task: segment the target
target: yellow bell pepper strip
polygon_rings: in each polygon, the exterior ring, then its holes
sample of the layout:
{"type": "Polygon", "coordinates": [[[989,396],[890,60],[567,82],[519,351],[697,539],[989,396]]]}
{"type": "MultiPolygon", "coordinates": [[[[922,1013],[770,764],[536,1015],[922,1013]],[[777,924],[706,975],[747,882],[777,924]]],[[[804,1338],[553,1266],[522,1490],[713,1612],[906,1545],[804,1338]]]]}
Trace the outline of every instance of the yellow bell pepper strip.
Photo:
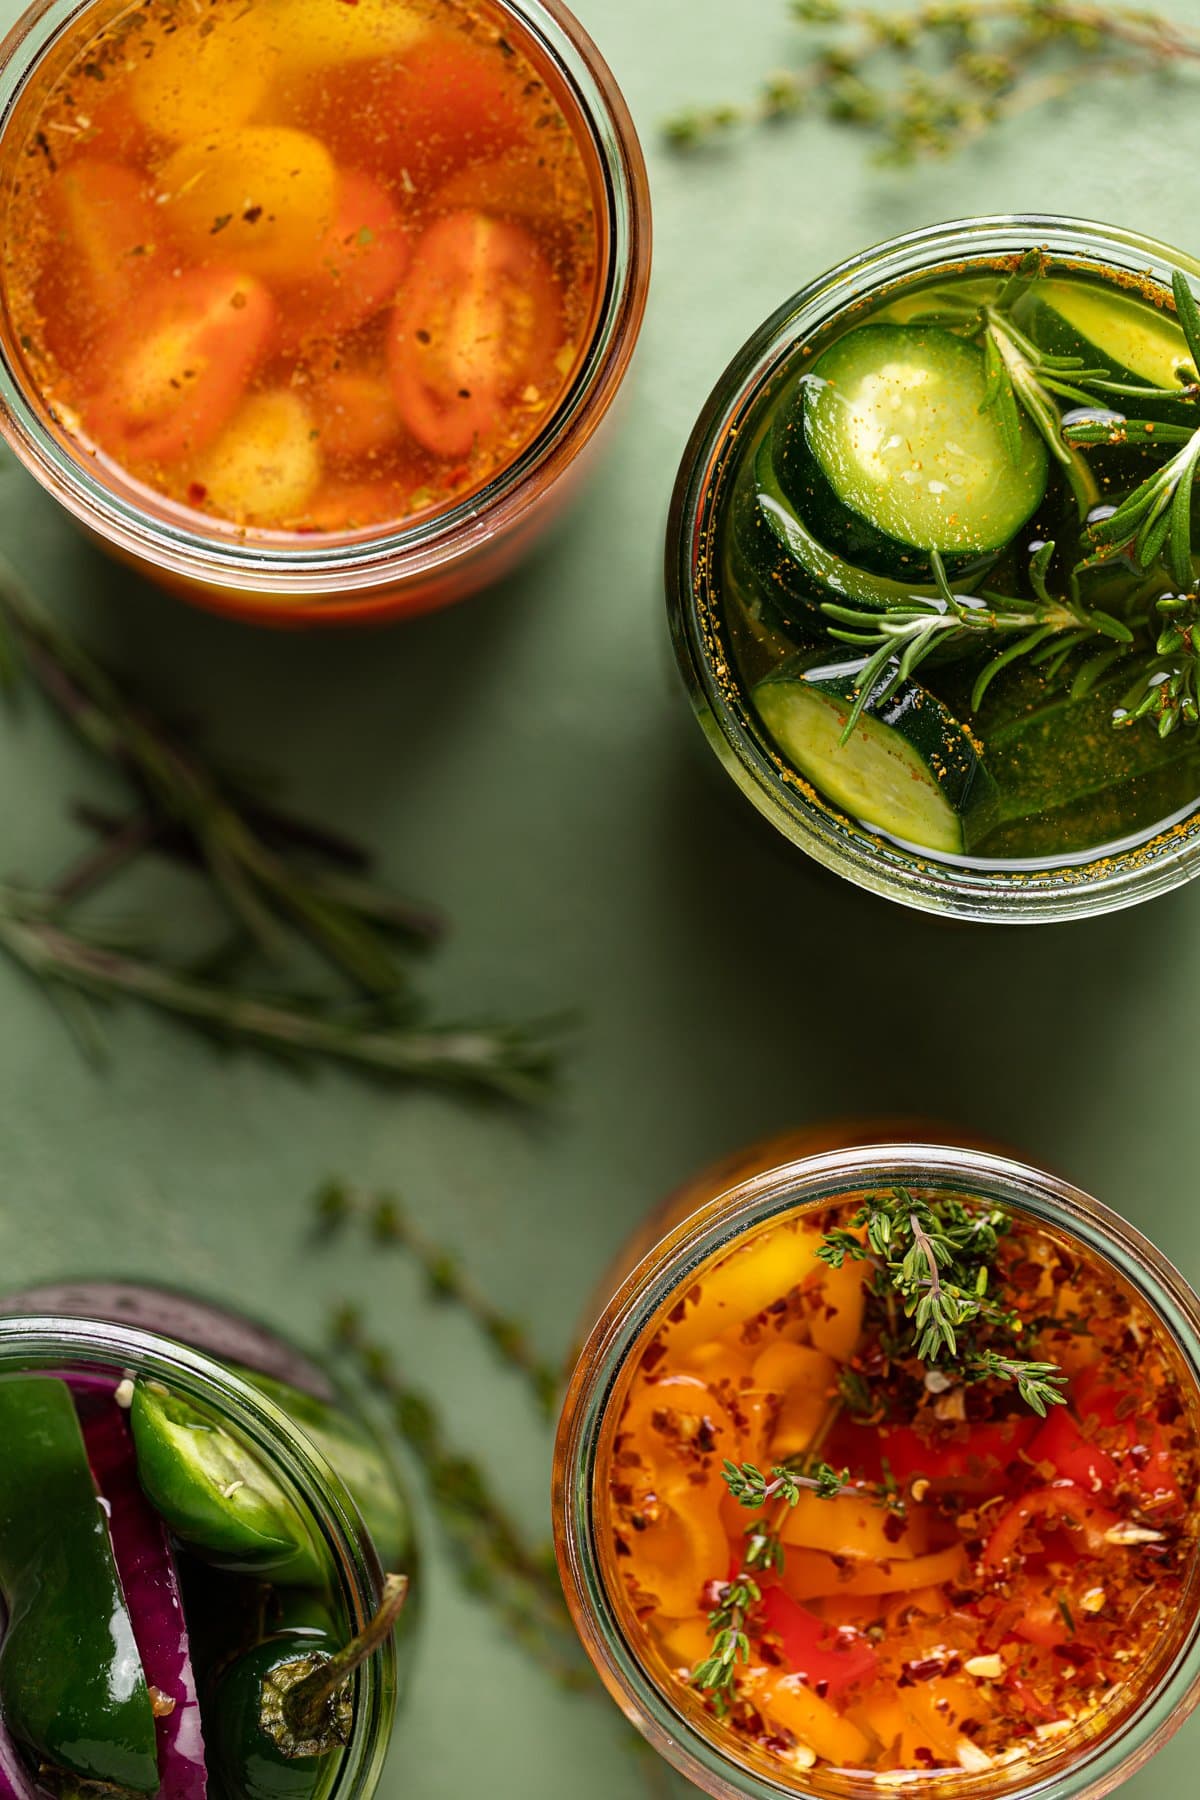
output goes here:
{"type": "Polygon", "coordinates": [[[841,1563],[819,1551],[790,1551],[781,1579],[788,1592],[800,1601],[836,1595],[878,1595],[962,1581],[969,1572],[969,1561],[963,1548],[958,1545],[926,1555],[884,1562],[858,1561],[841,1563]]]}

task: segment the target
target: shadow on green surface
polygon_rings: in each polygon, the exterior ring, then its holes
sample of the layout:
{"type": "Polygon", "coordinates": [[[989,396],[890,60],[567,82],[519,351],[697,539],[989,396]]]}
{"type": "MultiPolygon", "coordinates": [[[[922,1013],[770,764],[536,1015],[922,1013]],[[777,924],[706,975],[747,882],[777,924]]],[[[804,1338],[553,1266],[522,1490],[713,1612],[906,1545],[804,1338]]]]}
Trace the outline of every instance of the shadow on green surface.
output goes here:
{"type": "Polygon", "coordinates": [[[1087,921],[1038,928],[973,926],[942,922],[864,893],[819,868],[781,839],[703,759],[702,744],[679,741],[673,765],[663,767],[664,852],[661,871],[678,934],[675,963],[702,972],[721,1032],[736,1032],[739,1059],[751,1063],[766,1100],[764,1129],[823,1117],[913,1112],[1000,1138],[1036,1161],[1061,1143],[1063,1115],[1087,1121],[1102,1107],[1123,1108],[1126,1085],[1115,1049],[1134,1037],[1141,1055],[1153,1053],[1152,1010],[1171,995],[1173,958],[1194,936],[1195,897],[1185,889],[1145,906],[1087,921]]]}

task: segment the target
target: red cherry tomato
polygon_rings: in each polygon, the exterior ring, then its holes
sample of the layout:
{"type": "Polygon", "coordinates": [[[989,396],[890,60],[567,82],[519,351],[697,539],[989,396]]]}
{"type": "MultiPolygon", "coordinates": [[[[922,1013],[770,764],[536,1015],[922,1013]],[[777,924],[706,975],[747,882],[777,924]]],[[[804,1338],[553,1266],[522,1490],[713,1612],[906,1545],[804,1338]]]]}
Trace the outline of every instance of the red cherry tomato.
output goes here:
{"type": "Polygon", "coordinates": [[[37,290],[50,347],[69,367],[111,319],[132,303],[137,289],[146,282],[165,235],[161,218],[139,176],[123,164],[82,157],[58,172],[48,190],[49,217],[61,249],[49,260],[37,290]]]}
{"type": "Polygon", "coordinates": [[[275,306],[266,288],[255,279],[225,270],[206,268],[160,279],[96,348],[99,385],[82,411],[85,428],[101,447],[121,462],[166,464],[179,461],[210,444],[233,413],[273,335],[275,306]]]}
{"type": "Polygon", "coordinates": [[[307,111],[313,127],[340,159],[423,191],[469,161],[499,155],[516,144],[523,135],[519,109],[506,84],[506,63],[499,50],[432,33],[402,55],[350,63],[325,73],[307,111]]]}
{"type": "Polygon", "coordinates": [[[530,235],[516,225],[467,212],[450,215],[431,226],[417,245],[413,268],[393,314],[388,344],[389,368],[399,411],[412,435],[434,455],[462,457],[500,425],[506,401],[529,388],[545,391],[554,376],[553,357],[561,336],[561,315],[556,285],[545,259],[530,235]]]}
{"type": "Polygon", "coordinates": [[[405,224],[382,188],[371,177],[350,170],[341,175],[337,216],[318,246],[313,273],[280,287],[281,320],[278,343],[281,350],[293,353],[315,338],[331,337],[357,328],[394,297],[410,262],[411,248],[405,224]]]}
{"type": "Polygon", "coordinates": [[[868,1640],[855,1630],[835,1628],[806,1609],[779,1586],[767,1586],[763,1592],[761,1619],[768,1629],[777,1636],[790,1669],[824,1697],[835,1698],[856,1682],[866,1682],[873,1674],[879,1659],[868,1640]]]}

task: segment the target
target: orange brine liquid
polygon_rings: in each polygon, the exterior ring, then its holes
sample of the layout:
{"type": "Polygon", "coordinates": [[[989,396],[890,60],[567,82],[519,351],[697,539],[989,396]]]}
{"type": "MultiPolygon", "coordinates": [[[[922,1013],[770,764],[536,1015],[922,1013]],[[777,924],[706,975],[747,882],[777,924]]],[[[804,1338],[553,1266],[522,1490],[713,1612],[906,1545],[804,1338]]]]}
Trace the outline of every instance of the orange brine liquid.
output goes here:
{"type": "Polygon", "coordinates": [[[152,0],[133,10],[88,11],[33,78],[6,129],[3,291],[7,334],[28,383],[72,445],[175,504],[250,532],[339,533],[398,524],[457,502],[508,466],[549,420],[582,354],[593,313],[600,250],[589,168],[563,102],[497,9],[443,0],[152,0]]]}
{"type": "Polygon", "coordinates": [[[681,1711],[731,1740],[750,1765],[810,1792],[821,1769],[861,1772],[889,1788],[926,1774],[977,1775],[1068,1751],[1114,1727],[1161,1673],[1195,1607],[1197,1419],[1195,1387],[1161,1325],[1113,1272],[1074,1244],[1014,1216],[1001,1242],[990,1293],[1018,1313],[1022,1358],[1058,1363],[1069,1378],[1068,1403],[1039,1418],[1006,1381],[958,1379],[950,1362],[931,1369],[889,1350],[894,1321],[866,1263],[848,1261],[837,1271],[815,1256],[824,1230],[851,1222],[857,1199],[815,1217],[810,1211],[750,1235],[703,1273],[646,1334],[607,1449],[602,1522],[609,1587],[637,1653],[681,1711]],[[757,1571],[732,1693],[715,1700],[693,1677],[713,1648],[714,1619],[764,1523],[780,1535],[780,1566],[757,1571]],[[835,1467],[852,1491],[753,1510],[730,1496],[723,1464],[802,1470],[818,1459],[835,1467]]]}

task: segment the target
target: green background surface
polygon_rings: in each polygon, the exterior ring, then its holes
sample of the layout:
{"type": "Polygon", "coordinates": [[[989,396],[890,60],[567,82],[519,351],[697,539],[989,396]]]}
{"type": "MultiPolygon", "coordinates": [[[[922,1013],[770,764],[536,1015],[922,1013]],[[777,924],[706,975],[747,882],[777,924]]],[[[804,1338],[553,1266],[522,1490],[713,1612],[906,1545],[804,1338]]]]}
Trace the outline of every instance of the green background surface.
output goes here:
{"type": "MultiPolygon", "coordinates": [[[[550,1444],[515,1380],[493,1366],[463,1323],[430,1307],[408,1268],[351,1242],[320,1253],[306,1240],[309,1194],[327,1172],[401,1189],[418,1220],[464,1255],[500,1304],[529,1318],[546,1350],[564,1355],[591,1284],[626,1233],[665,1190],[709,1158],[761,1133],[834,1114],[917,1110],[1008,1140],[1124,1210],[1200,1282],[1200,1217],[1196,1205],[1195,1001],[1200,987],[1200,888],[1106,920],[1027,932],[943,927],[823,878],[767,831],[707,763],[669,660],[660,590],[660,545],[670,485],[686,433],[717,374],[746,335],[786,295],[832,262],[892,233],[959,215],[1051,210],[1133,225],[1195,251],[1196,86],[1127,85],[1015,124],[952,163],[900,174],[874,169],[853,136],[805,122],[690,160],[661,150],[656,125],[677,104],[738,96],[786,56],[791,34],[781,0],[580,0],[579,9],[623,83],[651,159],[658,245],[652,300],[619,435],[560,536],[496,592],[436,617],[373,635],[274,636],[189,612],[105,562],[19,471],[0,472],[0,542],[37,588],[163,705],[207,719],[223,748],[278,767],[295,802],[375,844],[390,879],[447,907],[456,928],[429,981],[447,1011],[583,1011],[562,1100],[536,1119],[324,1072],[309,1084],[251,1058],[221,1059],[173,1025],[130,1009],[112,1015],[108,1069],[86,1067],[45,998],[0,965],[0,1266],[5,1287],[63,1272],[118,1271],[206,1288],[316,1343],[332,1300],[354,1290],[411,1375],[435,1392],[453,1435],[487,1461],[507,1502],[545,1530],[550,1444]]],[[[606,1701],[558,1694],[433,1555],[422,1661],[393,1752],[383,1800],[449,1800],[478,1790],[505,1800],[612,1800],[640,1783],[619,1717],[606,1701]]],[[[45,879],[79,847],[66,800],[112,793],[104,776],[36,702],[0,720],[0,873],[45,879]]],[[[1133,1800],[1186,1800],[1195,1790],[1200,1721],[1124,1790],[1133,1800]]],[[[182,877],[149,868],[122,898],[169,930],[190,922],[197,890],[182,877]]]]}

